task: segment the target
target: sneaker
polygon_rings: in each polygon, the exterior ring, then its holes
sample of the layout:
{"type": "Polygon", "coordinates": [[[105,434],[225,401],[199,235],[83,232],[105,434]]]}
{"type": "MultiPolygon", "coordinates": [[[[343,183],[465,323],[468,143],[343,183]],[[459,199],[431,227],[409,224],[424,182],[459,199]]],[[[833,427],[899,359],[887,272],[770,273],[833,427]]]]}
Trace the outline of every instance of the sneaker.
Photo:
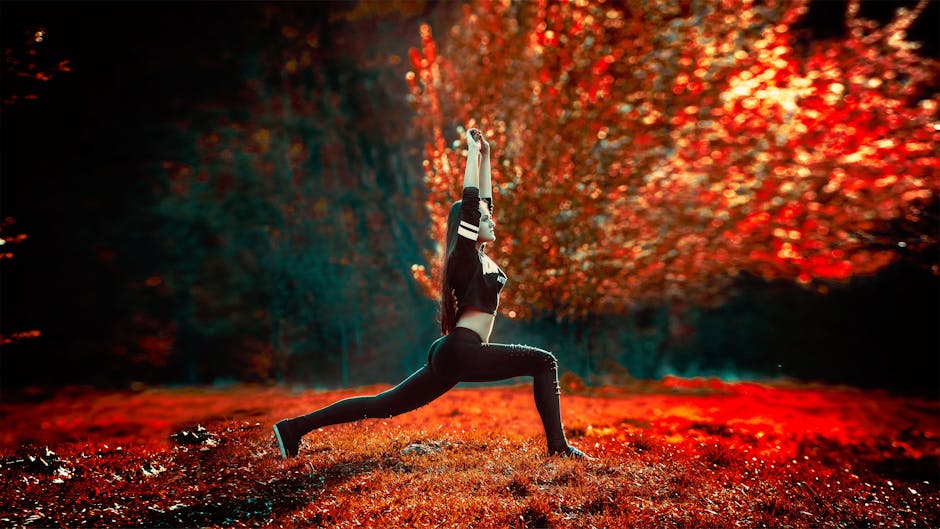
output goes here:
{"type": "Polygon", "coordinates": [[[275,434],[278,442],[281,454],[284,459],[294,457],[298,454],[300,442],[300,437],[289,419],[285,419],[275,424],[273,428],[275,434]]]}
{"type": "Polygon", "coordinates": [[[572,446],[568,445],[564,449],[558,450],[554,450],[550,452],[550,456],[557,456],[575,459],[586,460],[593,460],[596,459],[584,453],[578,449],[572,446]]]}

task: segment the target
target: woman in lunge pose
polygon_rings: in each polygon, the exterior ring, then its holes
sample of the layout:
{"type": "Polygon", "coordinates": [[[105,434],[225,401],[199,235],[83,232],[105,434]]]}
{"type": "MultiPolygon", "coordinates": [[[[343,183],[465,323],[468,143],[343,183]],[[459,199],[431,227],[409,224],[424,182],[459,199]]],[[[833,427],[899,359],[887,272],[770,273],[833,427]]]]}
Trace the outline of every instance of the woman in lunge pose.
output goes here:
{"type": "Polygon", "coordinates": [[[434,400],[461,382],[478,382],[502,380],[520,376],[532,376],[534,381],[534,398],[545,432],[549,454],[589,459],[585,454],[568,444],[562,426],[559,401],[560,391],[555,357],[549,352],[531,346],[490,343],[489,339],[497,310],[499,293],[507,279],[506,274],[484,252],[486,242],[495,241],[491,184],[490,147],[476,128],[467,132],[468,158],[464,176],[462,200],[454,203],[449,213],[440,300],[442,337],[431,343],[426,364],[395,387],[378,395],[347,398],[308,414],[280,421],[273,427],[283,458],[297,456],[302,436],[320,427],[370,418],[388,418],[416,409],[434,400]]]}

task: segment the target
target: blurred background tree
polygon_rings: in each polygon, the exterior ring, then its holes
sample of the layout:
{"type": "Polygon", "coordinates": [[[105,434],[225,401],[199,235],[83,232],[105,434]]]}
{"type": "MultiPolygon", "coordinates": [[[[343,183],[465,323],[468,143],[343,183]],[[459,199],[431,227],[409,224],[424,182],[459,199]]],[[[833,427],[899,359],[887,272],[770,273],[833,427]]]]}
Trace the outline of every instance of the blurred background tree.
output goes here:
{"type": "Polygon", "coordinates": [[[211,109],[197,118],[205,121],[192,127],[193,115],[180,122],[176,141],[193,149],[188,157],[162,162],[165,177],[155,193],[166,272],[161,293],[173,307],[174,320],[180,323],[181,348],[195,351],[184,356],[186,379],[194,380],[227,376],[251,380],[293,379],[343,385],[414,365],[423,352],[401,328],[418,329],[431,336],[425,313],[412,308],[430,305],[408,279],[408,261],[416,256],[423,237],[422,228],[409,220],[419,215],[412,199],[418,179],[402,156],[407,140],[408,110],[400,96],[395,103],[393,88],[403,89],[402,73],[390,67],[402,62],[391,43],[399,31],[376,31],[371,38],[362,38],[383,16],[401,22],[424,11],[423,3],[350,3],[308,7],[284,5],[264,7],[259,20],[264,40],[277,44],[263,48],[246,61],[247,78],[237,105],[211,109]],[[211,371],[218,364],[225,372],[211,371]]]}
{"type": "MultiPolygon", "coordinates": [[[[844,38],[803,43],[792,27],[808,10],[808,2],[630,2],[510,3],[493,1],[464,7],[464,18],[449,32],[446,47],[439,53],[428,26],[423,26],[423,50],[412,52],[411,84],[417,123],[428,139],[425,166],[431,224],[440,237],[447,218],[448,198],[458,194],[465,147],[459,139],[463,125],[480,127],[498,148],[496,199],[512,205],[499,210],[502,238],[496,245],[515,279],[501,307],[510,318],[547,314],[575,319],[622,313],[642,303],[663,304],[677,298],[715,306],[734,277],[743,271],[768,280],[782,278],[825,291],[831,282],[877,272],[899,258],[936,246],[940,157],[932,147],[940,138],[936,79],[940,62],[917,54],[904,35],[928,2],[903,10],[885,27],[859,16],[859,1],[849,2],[844,38]]],[[[431,294],[441,268],[433,266],[430,275],[418,269],[417,277],[431,294]]],[[[429,262],[439,263],[439,247],[426,255],[429,262]]]]}
{"type": "Polygon", "coordinates": [[[494,142],[500,240],[492,253],[510,275],[494,340],[536,344],[557,352],[563,368],[600,382],[618,377],[717,374],[729,378],[786,376],[896,387],[936,387],[936,247],[936,154],[920,148],[936,139],[928,127],[936,100],[934,27],[936,5],[864,3],[845,26],[847,3],[764,3],[740,9],[712,2],[653,3],[446,3],[363,1],[311,3],[211,5],[2,3],[4,54],[2,187],[0,210],[29,230],[29,247],[1,267],[4,329],[40,329],[41,337],[10,344],[2,358],[3,385],[93,383],[102,387],[144,383],[278,382],[334,386],[396,381],[423,363],[427,345],[438,335],[435,300],[424,295],[439,261],[443,209],[459,196],[460,126],[480,125],[494,142]],[[35,71],[53,72],[55,83],[11,74],[35,44],[36,27],[44,32],[35,71]],[[913,50],[899,32],[909,22],[911,35],[934,35],[927,49],[913,50]],[[896,363],[875,365],[890,350],[896,363]]]}
{"type": "MultiPolygon", "coordinates": [[[[940,273],[936,258],[940,158],[933,147],[940,138],[937,85],[938,61],[906,36],[929,2],[881,5],[880,21],[871,20],[858,0],[836,5],[845,33],[818,39],[806,24],[810,1],[637,2],[482,2],[467,6],[439,46],[429,25],[422,26],[422,47],[411,51],[410,85],[416,125],[426,138],[425,181],[429,189],[426,204],[436,240],[442,239],[450,198],[458,195],[465,155],[464,126],[480,127],[496,148],[494,179],[501,237],[495,245],[498,261],[513,273],[499,310],[508,317],[539,321],[550,317],[574,330],[564,347],[585,351],[574,363],[591,372],[606,361],[608,344],[620,342],[601,331],[605,321],[628,322],[615,315],[635,317],[630,341],[614,346],[639,352],[628,363],[645,377],[663,374],[666,350],[717,348],[697,341],[693,323],[701,310],[719,309],[741,289],[780,279],[824,294],[858,277],[871,276],[900,260],[940,273]]],[[[441,272],[441,247],[436,245],[412,271],[431,297],[441,272]]],[[[711,363],[706,355],[692,355],[683,361],[711,363]]],[[[756,322],[740,321],[746,335],[756,322]]],[[[716,356],[740,357],[727,349],[716,356]]]]}
{"type": "MultiPolygon", "coordinates": [[[[16,105],[4,114],[4,128],[18,133],[4,136],[4,210],[21,211],[29,223],[36,222],[37,256],[27,274],[43,278],[34,288],[4,288],[5,306],[36,307],[50,329],[41,341],[4,358],[11,383],[89,381],[102,386],[142,382],[296,381],[332,385],[372,382],[419,366],[435,330],[432,305],[410,280],[410,266],[427,240],[421,210],[411,197],[420,191],[420,163],[415,162],[403,58],[420,22],[448,14],[411,1],[393,2],[239,5],[221,10],[208,4],[190,6],[184,15],[156,4],[55,6],[16,3],[4,5],[4,46],[16,50],[22,32],[46,20],[46,41],[53,56],[67,48],[75,55],[73,77],[35,105],[16,105]],[[61,270],[62,255],[74,256],[66,273],[61,270]],[[53,369],[34,369],[41,358],[53,369]]],[[[12,280],[24,272],[5,267],[4,276],[12,280]]]]}

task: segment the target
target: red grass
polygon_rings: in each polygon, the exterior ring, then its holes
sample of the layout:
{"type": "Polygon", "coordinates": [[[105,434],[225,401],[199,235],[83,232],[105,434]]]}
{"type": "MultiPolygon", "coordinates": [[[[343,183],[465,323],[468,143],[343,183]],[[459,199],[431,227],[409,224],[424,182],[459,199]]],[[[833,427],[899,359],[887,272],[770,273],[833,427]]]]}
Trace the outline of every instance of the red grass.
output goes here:
{"type": "Polygon", "coordinates": [[[563,396],[562,409],[570,441],[599,459],[587,463],[546,457],[541,429],[528,386],[458,389],[420,410],[392,419],[366,421],[322,429],[307,436],[299,458],[280,460],[270,425],[282,418],[297,415],[347,396],[381,391],[383,386],[331,392],[293,392],[280,388],[242,387],[223,390],[196,388],[106,392],[75,388],[32,400],[6,398],[0,408],[4,424],[0,445],[0,526],[129,526],[520,527],[778,527],[939,526],[940,402],[841,388],[786,385],[728,384],[713,380],[668,379],[661,382],[587,389],[563,396]],[[423,450],[404,450],[414,443],[425,443],[423,450]]]}

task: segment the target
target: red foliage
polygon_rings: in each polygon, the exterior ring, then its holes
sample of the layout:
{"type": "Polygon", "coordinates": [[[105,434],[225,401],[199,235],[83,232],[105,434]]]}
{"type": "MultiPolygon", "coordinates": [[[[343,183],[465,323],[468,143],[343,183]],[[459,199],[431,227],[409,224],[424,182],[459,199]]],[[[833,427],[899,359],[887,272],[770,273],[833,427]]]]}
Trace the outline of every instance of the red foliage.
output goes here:
{"type": "MultiPolygon", "coordinates": [[[[915,53],[916,45],[905,40],[905,32],[927,3],[898,11],[894,21],[883,27],[858,17],[858,0],[849,3],[846,37],[801,45],[792,28],[807,11],[806,1],[653,3],[638,0],[621,4],[598,2],[480,2],[464,7],[463,17],[448,33],[440,51],[427,25],[421,29],[422,48],[411,52],[412,72],[407,76],[416,113],[415,123],[426,139],[427,202],[435,238],[442,241],[448,205],[458,195],[464,152],[459,140],[462,127],[478,126],[495,146],[494,180],[502,238],[497,244],[514,280],[501,305],[504,315],[524,317],[543,312],[569,317],[625,310],[630,304],[676,296],[712,301],[734,275],[743,272],[825,288],[824,283],[878,271],[905,253],[937,244],[935,219],[925,218],[924,211],[938,197],[940,160],[933,145],[940,141],[939,96],[923,93],[938,74],[938,62],[915,53]]],[[[426,253],[429,270],[417,265],[412,272],[431,296],[439,272],[439,249],[426,253]]]]}
{"type": "Polygon", "coordinates": [[[18,526],[175,526],[474,527],[791,526],[795,527],[934,526],[940,524],[937,510],[940,416],[937,402],[848,389],[665,378],[662,382],[633,382],[627,387],[585,388],[562,397],[568,439],[599,459],[589,463],[548,458],[529,386],[459,389],[414,412],[388,420],[371,420],[317,430],[305,438],[300,458],[281,461],[271,430],[272,423],[351,395],[382,391],[382,386],[351,391],[294,393],[272,388],[244,387],[222,390],[192,388],[102,392],[74,387],[54,395],[6,395],[0,407],[5,422],[0,447],[0,523],[18,526]]]}

